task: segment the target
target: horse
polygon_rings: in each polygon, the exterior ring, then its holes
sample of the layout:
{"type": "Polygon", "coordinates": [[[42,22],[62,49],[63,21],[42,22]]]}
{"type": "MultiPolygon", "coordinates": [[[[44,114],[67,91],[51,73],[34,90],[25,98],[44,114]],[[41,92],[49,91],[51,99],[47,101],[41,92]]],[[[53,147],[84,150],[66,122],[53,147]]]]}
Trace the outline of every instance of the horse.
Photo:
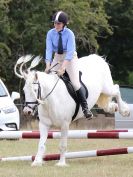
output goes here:
{"type": "MultiPolygon", "coordinates": [[[[25,84],[23,89],[25,96],[25,106],[23,110],[25,114],[33,114],[35,107],[38,107],[39,123],[40,138],[38,146],[38,150],[34,161],[32,164],[32,166],[42,165],[45,152],[45,146],[48,134],[48,131],[52,125],[60,128],[61,132],[60,145],[59,147],[60,151],[60,158],[56,165],[63,166],[67,165],[66,161],[65,154],[67,150],[67,138],[70,122],[71,124],[73,113],[74,115],[76,105],[74,100],[69,93],[64,82],[56,73],[52,71],[48,74],[42,71],[38,71],[31,69],[37,66],[42,58],[39,56],[26,55],[19,58],[14,67],[14,71],[17,76],[25,80],[25,84]],[[23,66],[32,59],[31,64],[26,71],[23,70],[23,66]],[[17,72],[17,68],[19,65],[19,72],[17,72]]],[[[91,55],[83,57],[78,60],[79,64],[79,68],[82,73],[82,81],[85,85],[88,91],[89,95],[87,99],[89,110],[96,104],[107,112],[113,113],[117,110],[123,116],[128,116],[130,113],[130,111],[127,103],[122,100],[119,85],[113,83],[113,82],[109,65],[104,58],[96,54],[91,54],[91,55]],[[113,96],[116,98],[116,102],[112,101],[113,96]]],[[[76,120],[83,117],[83,113],[80,105],[78,113],[75,118],[76,120]]]]}

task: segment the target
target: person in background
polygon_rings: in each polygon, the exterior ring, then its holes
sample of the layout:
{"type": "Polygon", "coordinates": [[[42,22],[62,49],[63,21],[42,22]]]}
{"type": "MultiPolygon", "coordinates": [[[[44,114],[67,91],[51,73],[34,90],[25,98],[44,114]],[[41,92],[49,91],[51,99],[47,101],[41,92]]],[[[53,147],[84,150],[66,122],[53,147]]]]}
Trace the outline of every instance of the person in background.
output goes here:
{"type": "Polygon", "coordinates": [[[79,76],[78,59],[76,50],[75,37],[73,31],[68,28],[67,29],[68,20],[68,16],[65,12],[61,11],[57,11],[53,16],[53,18],[54,28],[50,29],[47,33],[46,42],[46,55],[45,59],[46,65],[45,72],[48,73],[51,67],[54,66],[54,68],[57,72],[58,75],[61,76],[65,73],[65,70],[67,72],[71,81],[76,92],[83,111],[84,115],[88,120],[94,116],[88,108],[88,105],[86,99],[83,87],[81,85],[79,80],[79,76]],[[52,61],[52,59],[54,53],[54,57],[52,61]]]}

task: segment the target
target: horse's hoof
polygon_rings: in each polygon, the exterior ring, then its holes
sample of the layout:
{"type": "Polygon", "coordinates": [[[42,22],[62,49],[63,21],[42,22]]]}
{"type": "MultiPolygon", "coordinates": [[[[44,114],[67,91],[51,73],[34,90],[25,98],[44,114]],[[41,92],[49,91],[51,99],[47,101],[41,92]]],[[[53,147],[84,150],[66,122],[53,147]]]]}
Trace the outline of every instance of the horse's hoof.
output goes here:
{"type": "Polygon", "coordinates": [[[31,165],[32,167],[37,166],[42,166],[42,162],[38,161],[34,161],[31,165]]]}

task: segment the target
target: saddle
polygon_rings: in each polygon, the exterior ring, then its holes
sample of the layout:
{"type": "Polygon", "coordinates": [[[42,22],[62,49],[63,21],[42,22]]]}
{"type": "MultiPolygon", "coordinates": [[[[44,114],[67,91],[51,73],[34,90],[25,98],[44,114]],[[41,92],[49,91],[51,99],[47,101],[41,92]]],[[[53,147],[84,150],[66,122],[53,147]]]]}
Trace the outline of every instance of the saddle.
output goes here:
{"type": "MultiPolygon", "coordinates": [[[[74,120],[77,115],[79,110],[80,104],[77,94],[73,86],[71,81],[70,80],[69,76],[67,72],[66,71],[62,77],[61,75],[61,78],[65,84],[68,91],[71,97],[72,97],[76,104],[75,112],[73,116],[72,117],[72,122],[74,120]]],[[[83,83],[81,79],[82,73],[80,70],[79,75],[79,80],[81,84],[84,89],[86,97],[87,99],[88,97],[88,92],[87,88],[84,83],[83,83]]]]}

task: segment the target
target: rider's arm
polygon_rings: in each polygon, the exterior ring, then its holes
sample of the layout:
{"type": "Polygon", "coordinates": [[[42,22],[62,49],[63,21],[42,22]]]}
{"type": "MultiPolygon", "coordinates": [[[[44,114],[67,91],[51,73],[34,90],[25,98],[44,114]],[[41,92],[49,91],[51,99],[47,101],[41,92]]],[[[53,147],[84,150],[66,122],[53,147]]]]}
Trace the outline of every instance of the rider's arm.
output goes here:
{"type": "MultiPolygon", "coordinates": [[[[51,30],[49,31],[48,31],[46,39],[46,54],[45,61],[46,63],[51,63],[52,61],[53,47],[52,42],[52,37],[51,39],[52,35],[52,34],[51,30]]],[[[48,65],[49,65],[50,64],[48,64],[48,65]]]]}
{"type": "Polygon", "coordinates": [[[74,53],[76,50],[75,38],[74,33],[70,30],[69,29],[68,36],[67,47],[65,60],[69,60],[70,61],[73,57],[74,53]]]}

